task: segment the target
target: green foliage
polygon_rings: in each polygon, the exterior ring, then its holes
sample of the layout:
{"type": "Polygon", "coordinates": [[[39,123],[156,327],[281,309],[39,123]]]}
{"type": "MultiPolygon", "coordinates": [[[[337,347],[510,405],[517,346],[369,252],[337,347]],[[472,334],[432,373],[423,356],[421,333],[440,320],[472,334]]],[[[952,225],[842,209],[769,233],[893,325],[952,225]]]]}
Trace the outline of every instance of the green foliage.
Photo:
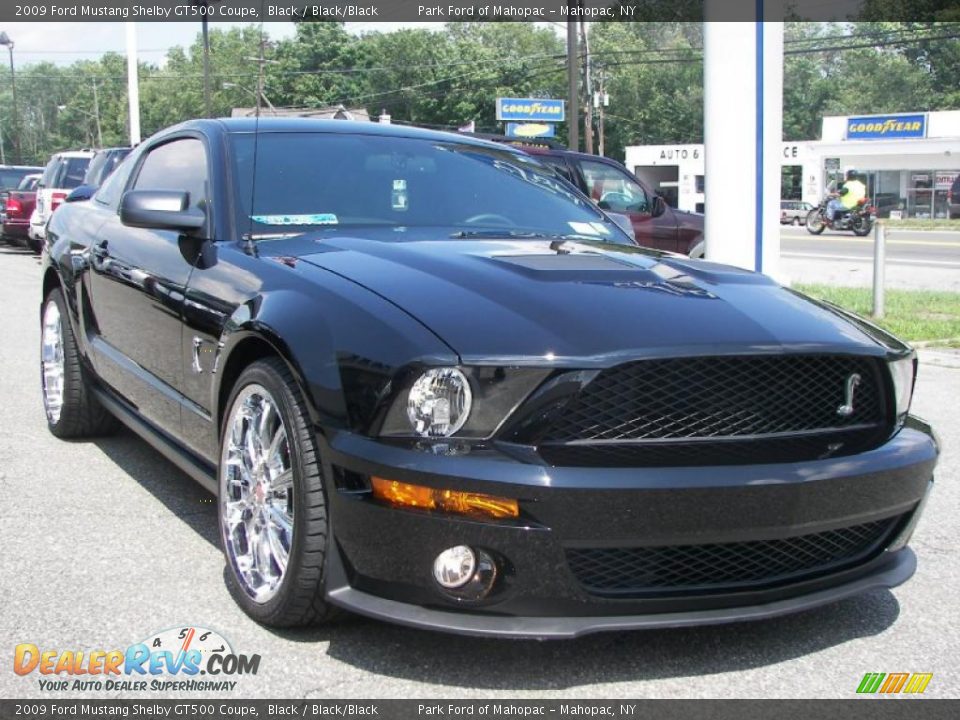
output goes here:
{"type": "MultiPolygon", "coordinates": [[[[479,130],[497,132],[494,101],[497,96],[566,97],[565,42],[555,28],[522,22],[451,23],[438,30],[411,29],[350,35],[340,22],[300,22],[294,37],[273,42],[256,26],[210,29],[210,102],[213,116],[229,115],[232,108],[255,105],[262,48],[264,97],[276,107],[318,108],[339,105],[364,108],[374,117],[385,109],[395,121],[451,128],[474,120],[479,130]]],[[[906,0],[871,0],[866,4],[870,22],[852,24],[787,23],[784,90],[784,139],[798,140],[818,138],[822,115],[960,108],[960,24],[948,21],[957,4],[956,0],[912,0],[916,22],[886,22],[906,0]]],[[[611,100],[605,112],[606,155],[621,158],[628,144],[700,142],[703,134],[702,25],[697,21],[700,0],[624,0],[646,16],[670,13],[675,22],[600,22],[588,24],[594,88],[604,87],[611,100]]],[[[94,61],[81,61],[66,67],[46,63],[18,66],[17,83],[22,161],[43,163],[52,151],[74,147],[127,142],[126,64],[123,55],[109,53],[94,61]]],[[[199,33],[190,47],[172,47],[160,64],[140,64],[141,127],[144,137],[175,122],[205,115],[202,41],[199,33]]],[[[8,162],[12,162],[10,77],[0,72],[0,126],[8,162]]]]}

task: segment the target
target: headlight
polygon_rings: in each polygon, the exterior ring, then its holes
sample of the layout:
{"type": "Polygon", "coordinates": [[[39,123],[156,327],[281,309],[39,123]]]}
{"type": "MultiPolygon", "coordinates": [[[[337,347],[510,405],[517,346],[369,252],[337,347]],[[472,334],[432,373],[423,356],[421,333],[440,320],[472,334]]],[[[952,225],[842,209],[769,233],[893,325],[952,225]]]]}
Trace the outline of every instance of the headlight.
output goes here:
{"type": "Polygon", "coordinates": [[[910,406],[914,384],[915,370],[915,356],[911,356],[898,360],[889,363],[894,389],[896,403],[897,423],[900,424],[907,413],[910,406]]]}
{"type": "Polygon", "coordinates": [[[472,393],[468,380],[461,371],[455,368],[433,368],[423,373],[410,388],[407,400],[407,417],[416,434],[426,437],[446,437],[452,435],[462,428],[470,413],[472,402],[472,393]]]}

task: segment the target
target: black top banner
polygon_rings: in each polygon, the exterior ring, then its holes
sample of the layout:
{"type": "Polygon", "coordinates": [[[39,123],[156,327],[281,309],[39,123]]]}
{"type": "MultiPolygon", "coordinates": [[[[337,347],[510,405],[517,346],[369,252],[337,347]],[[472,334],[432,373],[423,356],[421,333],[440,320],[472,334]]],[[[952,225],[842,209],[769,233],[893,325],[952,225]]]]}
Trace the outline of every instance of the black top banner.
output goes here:
{"type": "Polygon", "coordinates": [[[403,22],[527,21],[560,22],[579,20],[606,22],[725,21],[802,21],[889,20],[927,22],[940,21],[960,21],[960,0],[786,0],[504,0],[491,2],[487,0],[110,0],[27,0],[23,2],[4,1],[0,6],[0,22],[23,21],[76,22],[119,21],[153,22],[240,21],[256,22],[311,21],[342,22],[403,22]]]}

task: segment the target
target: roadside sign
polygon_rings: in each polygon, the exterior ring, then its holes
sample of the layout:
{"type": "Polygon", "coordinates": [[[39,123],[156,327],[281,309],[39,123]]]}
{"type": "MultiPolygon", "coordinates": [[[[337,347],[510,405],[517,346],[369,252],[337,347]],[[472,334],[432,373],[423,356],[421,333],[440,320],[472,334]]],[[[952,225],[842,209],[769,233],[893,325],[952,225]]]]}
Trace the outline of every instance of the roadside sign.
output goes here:
{"type": "Polygon", "coordinates": [[[497,120],[502,121],[543,122],[561,122],[565,120],[565,101],[561,99],[523,98],[497,98],[497,120]]]}
{"type": "Polygon", "coordinates": [[[508,122],[506,125],[506,136],[512,138],[552,138],[556,136],[555,130],[556,126],[552,123],[530,123],[508,122]]]}

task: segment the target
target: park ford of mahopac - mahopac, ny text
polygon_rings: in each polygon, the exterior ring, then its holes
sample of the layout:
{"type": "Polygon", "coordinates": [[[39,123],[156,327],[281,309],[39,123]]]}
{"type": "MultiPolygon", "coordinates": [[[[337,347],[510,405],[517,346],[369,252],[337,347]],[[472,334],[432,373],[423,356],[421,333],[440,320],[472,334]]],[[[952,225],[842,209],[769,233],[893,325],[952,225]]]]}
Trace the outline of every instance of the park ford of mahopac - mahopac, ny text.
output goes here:
{"type": "Polygon", "coordinates": [[[637,7],[599,8],[561,6],[558,10],[541,7],[527,7],[508,5],[489,4],[485,5],[456,6],[452,5],[418,5],[418,16],[440,19],[465,18],[520,18],[524,19],[540,17],[545,18],[552,16],[575,17],[587,19],[613,19],[619,17],[634,17],[637,7]]]}

